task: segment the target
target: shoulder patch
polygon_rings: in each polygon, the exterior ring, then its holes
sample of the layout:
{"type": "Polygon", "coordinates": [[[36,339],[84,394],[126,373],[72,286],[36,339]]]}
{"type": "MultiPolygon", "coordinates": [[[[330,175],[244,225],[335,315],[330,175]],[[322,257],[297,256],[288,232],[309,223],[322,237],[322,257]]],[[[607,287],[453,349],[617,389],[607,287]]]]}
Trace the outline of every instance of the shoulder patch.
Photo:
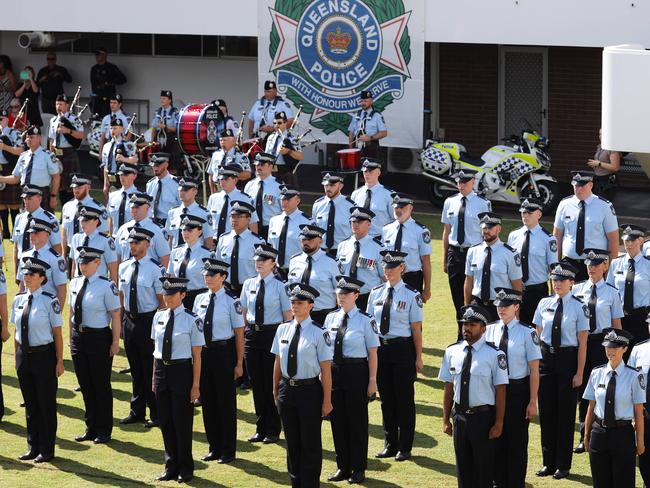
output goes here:
{"type": "Polygon", "coordinates": [[[419,308],[423,308],[423,301],[422,297],[420,293],[418,293],[415,297],[416,304],[417,304],[419,308]]]}
{"type": "Polygon", "coordinates": [[[51,302],[51,306],[54,313],[56,314],[60,314],[61,312],[61,307],[59,302],[57,298],[53,298],[51,302]]]}
{"type": "Polygon", "coordinates": [[[112,237],[107,237],[109,248],[114,251],[116,248],[115,243],[112,237]]]}
{"type": "Polygon", "coordinates": [[[498,365],[500,369],[505,370],[507,369],[507,361],[505,353],[499,353],[497,356],[498,365]]]}
{"type": "Polygon", "coordinates": [[[554,237],[550,239],[549,240],[549,247],[552,253],[553,252],[557,252],[558,250],[558,246],[557,241],[554,237]]]}
{"type": "Polygon", "coordinates": [[[326,332],[323,332],[323,337],[327,346],[331,346],[331,339],[330,334],[328,331],[324,331],[326,332]]]}
{"type": "Polygon", "coordinates": [[[58,258],[57,264],[60,271],[61,272],[65,272],[66,270],[66,263],[64,259],[60,258],[59,260],[58,258]]]}
{"type": "MultiPolygon", "coordinates": [[[[641,388],[641,389],[645,391],[646,387],[645,383],[644,376],[643,374],[638,374],[638,381],[641,388]]],[[[626,365],[626,367],[627,367],[634,370],[634,368],[632,368],[626,365]]]]}
{"type": "Polygon", "coordinates": [[[521,266],[521,256],[517,251],[514,255],[514,260],[517,267],[521,266]]]}
{"type": "Polygon", "coordinates": [[[531,330],[531,337],[534,344],[538,346],[540,345],[540,342],[539,337],[536,330],[532,329],[534,330],[531,330]]]}
{"type": "Polygon", "coordinates": [[[204,329],[203,322],[200,318],[196,318],[195,323],[199,332],[203,333],[204,329]]]}

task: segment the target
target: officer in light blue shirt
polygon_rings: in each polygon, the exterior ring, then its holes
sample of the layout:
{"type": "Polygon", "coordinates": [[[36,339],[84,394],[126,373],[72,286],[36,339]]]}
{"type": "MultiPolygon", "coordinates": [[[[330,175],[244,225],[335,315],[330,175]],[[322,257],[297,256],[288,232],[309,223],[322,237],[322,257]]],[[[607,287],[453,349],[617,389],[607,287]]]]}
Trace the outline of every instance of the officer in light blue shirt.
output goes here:
{"type": "Polygon", "coordinates": [[[191,215],[199,217],[204,220],[203,231],[200,240],[209,249],[213,249],[212,226],[213,228],[212,214],[202,205],[196,202],[199,186],[199,180],[187,177],[179,179],[178,184],[179,197],[182,204],[169,210],[168,216],[165,228],[172,248],[179,246],[184,242],[182,237],[181,222],[186,215],[191,215]]]}
{"type": "Polygon", "coordinates": [[[289,103],[277,94],[277,86],[274,80],[267,80],[264,84],[264,95],[253,104],[248,114],[248,133],[250,138],[255,134],[264,137],[273,131],[272,123],[276,112],[283,111],[285,112],[290,123],[293,117],[293,113],[289,103]]]}
{"type": "Polygon", "coordinates": [[[155,112],[150,122],[150,126],[154,131],[156,141],[160,143],[162,150],[169,150],[176,140],[176,128],[179,116],[179,112],[177,108],[173,106],[173,95],[171,90],[160,90],[160,98],[161,106],[155,112]]]}
{"type": "Polygon", "coordinates": [[[116,174],[121,164],[137,164],[138,160],[135,144],[123,139],[123,131],[125,127],[120,119],[117,118],[110,121],[110,129],[111,139],[102,148],[100,168],[102,168],[103,180],[103,191],[106,194],[112,185],[117,181],[116,174]]]}
{"type": "Polygon", "coordinates": [[[365,184],[352,192],[351,198],[357,206],[368,208],[375,213],[369,233],[373,237],[381,237],[383,227],[395,219],[392,206],[393,200],[392,195],[394,192],[378,182],[382,169],[381,162],[366,157],[363,161],[361,169],[365,184]]]}
{"type": "MultiPolygon", "coordinates": [[[[635,321],[635,328],[644,328],[643,320],[647,314],[647,309],[650,305],[650,258],[644,257],[641,251],[645,229],[639,226],[626,224],[621,227],[623,231],[623,237],[626,253],[612,260],[607,276],[607,282],[617,287],[626,316],[639,316],[640,320],[635,321]]],[[[638,340],[636,332],[632,331],[635,338],[634,342],[638,340]]],[[[627,329],[625,322],[623,328],[627,329]]]]}
{"type": "MultiPolygon", "coordinates": [[[[61,169],[61,164],[52,152],[42,149],[41,144],[41,132],[38,127],[30,126],[24,133],[26,142],[28,149],[20,155],[10,176],[0,176],[0,182],[10,184],[19,184],[23,186],[30,184],[38,186],[45,192],[51,187],[51,192],[49,196],[54,196],[58,193],[61,169]]],[[[51,208],[52,202],[48,200],[45,205],[51,208]]]]}
{"type": "Polygon", "coordinates": [[[121,164],[117,173],[120,179],[121,187],[117,190],[110,193],[108,197],[107,212],[109,217],[110,231],[110,235],[115,239],[117,236],[117,232],[122,225],[134,219],[129,210],[129,199],[132,194],[140,192],[134,183],[138,174],[138,170],[137,166],[128,164],[121,164]]]}
{"type": "Polygon", "coordinates": [[[63,205],[61,212],[61,218],[62,238],[64,242],[64,246],[70,247],[72,242],[72,237],[80,231],[79,212],[83,206],[95,208],[100,211],[100,223],[98,229],[101,233],[109,233],[108,220],[108,214],[104,205],[95,199],[90,194],[91,186],[92,182],[89,176],[77,173],[72,175],[71,183],[74,199],[67,202],[63,205]]]}
{"type": "Polygon", "coordinates": [[[362,90],[360,93],[360,110],[353,116],[348,128],[349,143],[351,147],[354,146],[361,148],[363,157],[364,156],[377,158],[379,150],[379,140],[387,136],[387,130],[383,116],[373,108],[373,93],[369,90],[362,90]]]}
{"type": "MultiPolygon", "coordinates": [[[[215,176],[221,186],[221,191],[211,194],[207,206],[208,211],[212,214],[213,234],[215,238],[231,230],[230,217],[231,204],[235,201],[242,201],[254,207],[255,203],[251,197],[237,188],[238,176],[242,171],[242,167],[236,164],[232,164],[220,168],[215,176]]],[[[256,233],[258,221],[257,213],[253,212],[251,216],[251,230],[256,233]]]]}
{"type": "Polygon", "coordinates": [[[343,175],[328,171],[322,173],[322,184],[324,188],[325,195],[317,199],[312,206],[312,218],[317,226],[325,230],[324,239],[325,248],[328,253],[333,254],[336,250],[338,244],[349,237],[351,233],[349,218],[349,210],[356,204],[352,200],[341,193],[344,185],[344,179],[343,175]]]}
{"type": "Polygon", "coordinates": [[[14,222],[11,239],[16,250],[17,257],[20,258],[22,252],[30,248],[29,234],[25,231],[29,228],[29,222],[31,218],[35,218],[46,221],[51,225],[52,231],[49,237],[49,243],[57,252],[62,253],[60,228],[58,220],[54,214],[45,210],[41,207],[43,191],[34,185],[27,185],[22,188],[21,197],[23,200],[24,211],[18,214],[14,222]]]}
{"type": "Polygon", "coordinates": [[[170,158],[170,153],[154,153],[150,159],[150,165],[153,168],[155,176],[146,183],[146,193],[152,197],[152,217],[154,221],[164,226],[168,217],[168,213],[170,209],[181,204],[178,191],[178,183],[175,177],[169,173],[168,169],[170,158]]]}
{"type": "Polygon", "coordinates": [[[225,129],[220,134],[220,148],[213,152],[206,173],[210,175],[209,184],[211,193],[214,194],[217,190],[217,185],[219,182],[220,169],[229,166],[238,166],[239,170],[236,176],[241,176],[243,181],[250,178],[251,170],[249,158],[236,145],[236,139],[232,129],[225,129]]]}
{"type": "MultiPolygon", "coordinates": [[[[102,262],[98,271],[100,276],[108,276],[110,272],[110,279],[115,283],[117,282],[117,256],[115,242],[111,237],[107,237],[99,232],[98,227],[101,215],[98,210],[92,207],[82,207],[79,213],[79,217],[82,231],[74,235],[72,239],[69,257],[75,264],[78,264],[80,248],[89,247],[98,249],[102,249],[103,253],[101,259],[102,262]]],[[[73,272],[74,276],[79,276],[78,269],[77,265],[73,265],[73,272]]]]}
{"type": "MultiPolygon", "coordinates": [[[[644,375],[645,385],[647,389],[650,366],[650,339],[636,344],[633,348],[627,363],[627,365],[635,368],[644,375]]],[[[639,470],[643,480],[646,485],[650,482],[650,455],[646,449],[646,452],[639,456],[639,470]]],[[[644,416],[644,436],[646,447],[650,441],[650,422],[647,416],[644,416]]],[[[650,327],[650,315],[646,321],[650,327]]],[[[649,407],[646,398],[646,409],[649,407]]]]}
{"type": "Polygon", "coordinates": [[[264,153],[258,153],[255,157],[254,163],[255,167],[256,177],[247,183],[244,190],[253,200],[256,214],[258,219],[258,233],[262,238],[266,239],[268,232],[268,227],[271,217],[281,214],[280,195],[280,188],[281,184],[272,174],[273,165],[275,160],[274,156],[264,153]]]}
{"type": "Polygon", "coordinates": [[[102,135],[104,136],[104,140],[110,139],[110,134],[109,129],[111,121],[118,119],[120,120],[125,128],[129,126],[129,118],[122,112],[122,98],[121,94],[115,94],[110,98],[111,106],[111,113],[102,118],[101,127],[102,135]]]}

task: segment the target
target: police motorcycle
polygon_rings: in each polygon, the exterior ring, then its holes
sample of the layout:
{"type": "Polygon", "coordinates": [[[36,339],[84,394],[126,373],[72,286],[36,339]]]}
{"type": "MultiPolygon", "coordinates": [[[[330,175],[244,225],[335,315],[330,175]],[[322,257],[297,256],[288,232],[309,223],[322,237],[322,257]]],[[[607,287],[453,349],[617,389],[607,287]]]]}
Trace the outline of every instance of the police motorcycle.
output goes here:
{"type": "Polygon", "coordinates": [[[506,144],[492,146],[480,158],[472,157],[462,144],[451,142],[439,142],[435,140],[427,140],[420,156],[422,174],[430,180],[430,200],[434,206],[441,207],[447,197],[457,192],[456,184],[451,176],[457,171],[464,169],[477,171],[475,189],[479,194],[492,201],[509,203],[519,205],[521,198],[535,198],[543,203],[545,213],[552,210],[557,206],[560,197],[558,181],[549,174],[550,167],[549,140],[532,129],[524,129],[520,135],[512,135],[501,140],[506,144]]]}

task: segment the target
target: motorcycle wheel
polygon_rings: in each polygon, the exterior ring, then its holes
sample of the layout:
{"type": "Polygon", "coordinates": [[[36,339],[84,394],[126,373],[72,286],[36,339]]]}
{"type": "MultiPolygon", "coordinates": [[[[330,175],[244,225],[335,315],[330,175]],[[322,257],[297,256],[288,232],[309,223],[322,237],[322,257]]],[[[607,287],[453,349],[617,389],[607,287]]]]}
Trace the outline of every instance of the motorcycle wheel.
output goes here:
{"type": "MultiPolygon", "coordinates": [[[[548,180],[537,181],[537,186],[540,194],[539,198],[542,202],[544,206],[543,213],[547,215],[555,210],[559,202],[560,198],[559,187],[556,182],[548,180]]],[[[537,198],[535,194],[532,185],[527,185],[521,189],[520,194],[522,198],[537,198]]]]}
{"type": "Polygon", "coordinates": [[[436,181],[432,181],[429,186],[429,199],[434,206],[438,208],[442,208],[446,199],[450,196],[454,195],[458,191],[448,186],[436,181]]]}

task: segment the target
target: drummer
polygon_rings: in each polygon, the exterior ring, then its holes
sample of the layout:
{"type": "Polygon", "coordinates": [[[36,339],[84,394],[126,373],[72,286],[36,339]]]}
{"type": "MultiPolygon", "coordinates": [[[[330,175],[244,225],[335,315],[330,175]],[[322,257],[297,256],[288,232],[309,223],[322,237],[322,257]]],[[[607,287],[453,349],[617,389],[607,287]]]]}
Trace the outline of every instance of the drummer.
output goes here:
{"type": "Polygon", "coordinates": [[[219,169],[231,165],[236,164],[241,167],[238,177],[240,181],[245,181],[251,178],[251,169],[249,159],[236,145],[236,141],[235,132],[231,129],[227,128],[220,133],[220,148],[213,153],[207,169],[207,173],[212,176],[209,179],[210,193],[213,194],[219,191],[218,187],[220,183],[219,178],[219,169]]]}
{"type": "Polygon", "coordinates": [[[360,96],[360,110],[353,116],[348,128],[349,138],[349,146],[361,148],[363,157],[377,158],[379,155],[379,141],[387,136],[388,133],[383,116],[373,108],[373,93],[368,90],[362,90],[360,96]]]}
{"type": "Polygon", "coordinates": [[[155,112],[150,124],[154,136],[154,140],[159,143],[159,150],[170,153],[172,168],[179,158],[180,149],[177,142],[176,129],[178,121],[179,112],[177,108],[173,106],[173,96],[171,90],[161,90],[160,95],[160,101],[161,105],[155,112]]]}
{"type": "Polygon", "coordinates": [[[293,121],[293,113],[288,102],[278,95],[276,82],[272,80],[267,80],[264,84],[264,95],[254,103],[248,115],[248,133],[250,138],[256,135],[260,137],[265,137],[275,131],[272,125],[275,113],[279,111],[284,111],[287,117],[287,122],[290,126],[293,121]]]}
{"type": "Polygon", "coordinates": [[[226,124],[226,128],[231,130],[235,137],[239,136],[240,129],[239,123],[229,114],[226,102],[222,99],[217,99],[216,104],[225,118],[226,124]]]}

